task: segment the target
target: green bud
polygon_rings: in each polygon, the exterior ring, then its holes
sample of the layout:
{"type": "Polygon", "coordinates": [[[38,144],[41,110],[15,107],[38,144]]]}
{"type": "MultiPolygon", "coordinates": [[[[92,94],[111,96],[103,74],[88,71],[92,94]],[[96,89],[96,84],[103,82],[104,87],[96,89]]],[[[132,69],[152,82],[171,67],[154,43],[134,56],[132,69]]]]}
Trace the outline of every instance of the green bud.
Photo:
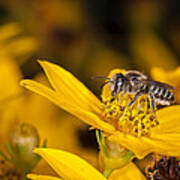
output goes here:
{"type": "Polygon", "coordinates": [[[7,156],[1,152],[2,156],[3,154],[5,158],[13,164],[17,172],[21,172],[20,173],[24,178],[22,179],[25,179],[25,174],[29,173],[35,166],[39,161],[41,157],[32,152],[34,148],[39,147],[40,141],[39,135],[35,127],[27,123],[21,123],[12,129],[9,135],[9,140],[7,144],[6,142],[6,147],[8,154],[8,156],[7,156]]]}
{"type": "Polygon", "coordinates": [[[103,173],[105,177],[109,177],[113,170],[122,168],[123,167],[129,163],[134,157],[134,154],[130,151],[124,148],[119,145],[107,140],[107,138],[105,138],[101,132],[97,131],[96,130],[96,135],[97,139],[100,149],[100,160],[102,161],[99,163],[103,165],[103,173]]]}

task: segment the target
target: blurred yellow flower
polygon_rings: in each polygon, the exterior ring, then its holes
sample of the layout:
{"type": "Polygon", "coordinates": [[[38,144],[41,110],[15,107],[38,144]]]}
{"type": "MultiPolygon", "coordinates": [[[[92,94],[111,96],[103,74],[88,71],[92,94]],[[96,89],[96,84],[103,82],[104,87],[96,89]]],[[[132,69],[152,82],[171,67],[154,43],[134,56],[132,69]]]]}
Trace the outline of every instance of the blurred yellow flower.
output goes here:
{"type": "MultiPolygon", "coordinates": [[[[81,143],[79,133],[79,131],[86,131],[87,125],[77,120],[76,118],[68,116],[60,110],[47,100],[35,94],[30,93],[26,91],[26,93],[19,85],[19,81],[23,78],[18,65],[13,59],[5,57],[7,58],[1,61],[0,62],[0,82],[3,87],[0,91],[1,114],[0,123],[1,123],[0,132],[1,142],[0,147],[0,151],[4,151],[4,145],[9,139],[9,135],[16,126],[16,124],[22,123],[26,122],[36,127],[39,133],[41,140],[46,139],[48,143],[48,147],[55,148],[59,148],[76,153],[81,157],[85,158],[87,161],[97,167],[98,162],[97,153],[93,148],[84,147],[81,143]],[[71,129],[68,134],[67,133],[67,129],[71,129]],[[56,140],[58,136],[59,140],[56,140]]],[[[42,160],[34,170],[34,172],[40,172],[45,169],[51,174],[54,174],[48,166],[42,160]]],[[[45,78],[40,75],[38,75],[35,79],[43,83],[46,83],[45,78]]]]}
{"type": "Polygon", "coordinates": [[[166,45],[155,33],[151,32],[147,31],[149,32],[144,32],[134,33],[132,36],[131,42],[132,52],[135,58],[136,63],[137,63],[139,68],[142,69],[147,69],[151,68],[155,66],[159,66],[165,68],[173,68],[177,66],[177,60],[174,54],[170,51],[166,45]]]}
{"type": "MultiPolygon", "coordinates": [[[[40,148],[36,149],[35,148],[35,152],[44,158],[51,167],[56,171],[59,176],[60,177],[54,177],[42,175],[28,174],[28,178],[35,180],[49,180],[51,179],[58,180],[62,178],[66,180],[66,179],[83,180],[93,180],[91,179],[98,180],[105,180],[106,178],[97,170],[92,166],[86,162],[86,161],[75,155],[61,150],[52,149],[44,148],[46,149],[40,148]]],[[[129,163],[128,165],[123,168],[112,173],[112,175],[107,179],[114,180],[132,180],[135,178],[138,180],[145,180],[145,178],[133,163],[129,163]]]]}
{"type": "MultiPolygon", "coordinates": [[[[6,135],[7,131],[12,125],[16,120],[16,115],[14,115],[18,112],[18,108],[21,102],[22,89],[18,86],[18,82],[22,77],[17,65],[11,58],[10,58],[7,57],[0,61],[0,80],[1,86],[3,86],[4,87],[0,89],[0,99],[1,107],[0,105],[1,116],[0,120],[1,126],[0,134],[2,142],[3,141],[5,137],[7,139],[6,135]]],[[[2,144],[0,145],[1,147],[2,145],[2,144]]]]}
{"type": "Polygon", "coordinates": [[[169,71],[160,67],[153,67],[151,70],[151,74],[152,78],[156,79],[154,80],[159,80],[159,81],[167,83],[173,85],[175,88],[175,94],[176,100],[179,104],[180,102],[180,92],[179,94],[180,88],[180,67],[175,68],[177,69],[169,70],[169,71]]]}
{"type": "Polygon", "coordinates": [[[19,57],[18,58],[17,62],[18,61],[21,63],[25,60],[30,56],[31,56],[33,52],[34,52],[38,49],[39,45],[39,44],[35,38],[33,37],[22,36],[22,30],[18,24],[16,23],[10,23],[8,24],[7,24],[0,26],[0,54],[1,60],[12,57],[15,58],[19,57]]]}
{"type": "MultiPolygon", "coordinates": [[[[119,103],[115,104],[116,101],[109,107],[101,103],[95,95],[91,92],[69,72],[54,64],[44,61],[39,61],[44,70],[53,88],[53,90],[37,82],[30,80],[25,80],[21,81],[21,85],[47,98],[51,101],[59,106],[66,111],[74,115],[94,128],[100,129],[107,135],[109,140],[117,143],[131,151],[140,159],[152,152],[172,156],[179,156],[180,154],[179,150],[180,148],[179,140],[180,136],[179,116],[180,112],[180,106],[175,106],[167,107],[161,110],[157,111],[157,118],[154,118],[151,111],[147,110],[145,105],[146,101],[138,102],[137,107],[132,110],[126,119],[121,113],[121,107],[119,103]],[[108,110],[113,108],[114,112],[113,114],[108,110]],[[131,123],[131,114],[134,120],[131,123]],[[140,112],[139,106],[142,106],[141,113],[140,112]]],[[[108,86],[105,86],[103,93],[103,98],[110,98],[110,90],[108,86]]],[[[123,109],[127,107],[127,98],[121,101],[124,105],[123,109]]],[[[110,74],[121,72],[123,70],[113,70],[110,74]]]]}
{"type": "MultiPolygon", "coordinates": [[[[27,94],[27,95],[22,104],[23,107],[21,111],[19,111],[18,116],[19,120],[22,122],[24,121],[30,123],[36,127],[37,127],[41,138],[43,139],[47,138],[47,146],[53,148],[60,148],[64,150],[69,151],[73,153],[77,153],[80,157],[84,158],[90,163],[97,167],[98,162],[97,157],[97,152],[93,149],[87,147],[83,147],[82,143],[81,145],[80,137],[78,133],[79,131],[83,131],[84,132],[87,128],[87,126],[73,117],[70,117],[54,106],[50,102],[45,99],[41,97],[31,93],[32,94],[27,94]],[[68,133],[67,135],[67,129],[72,129],[68,133]],[[27,111],[28,109],[28,113],[27,115],[27,111]]],[[[41,76],[35,79],[38,80],[43,83],[44,82],[45,84],[45,80],[41,76]]]]}
{"type": "Polygon", "coordinates": [[[0,42],[4,42],[3,41],[13,37],[19,34],[20,32],[21,34],[21,30],[19,26],[15,23],[9,23],[11,24],[6,24],[0,27],[0,42]]]}

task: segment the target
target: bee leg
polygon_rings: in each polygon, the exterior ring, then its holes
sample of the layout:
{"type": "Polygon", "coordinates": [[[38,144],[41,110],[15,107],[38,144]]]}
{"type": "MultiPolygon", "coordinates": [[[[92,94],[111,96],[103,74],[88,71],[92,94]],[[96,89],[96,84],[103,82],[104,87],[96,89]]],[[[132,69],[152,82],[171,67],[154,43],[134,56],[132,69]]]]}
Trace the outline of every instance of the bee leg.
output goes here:
{"type": "Polygon", "coordinates": [[[121,97],[117,98],[117,103],[120,101],[127,92],[127,90],[124,90],[120,96],[121,97]]]}
{"type": "Polygon", "coordinates": [[[116,96],[113,96],[110,101],[111,104],[116,98],[116,96]]]}
{"type": "Polygon", "coordinates": [[[127,93],[127,89],[125,90],[123,90],[125,91],[121,94],[120,99],[124,97],[123,96],[127,93]]]}
{"type": "Polygon", "coordinates": [[[141,91],[137,92],[134,98],[128,105],[129,106],[133,105],[138,98],[140,96],[141,96],[142,93],[140,92],[141,91]]]}
{"type": "Polygon", "coordinates": [[[156,116],[155,105],[154,97],[151,93],[150,95],[151,103],[154,115],[155,114],[156,116]]]}

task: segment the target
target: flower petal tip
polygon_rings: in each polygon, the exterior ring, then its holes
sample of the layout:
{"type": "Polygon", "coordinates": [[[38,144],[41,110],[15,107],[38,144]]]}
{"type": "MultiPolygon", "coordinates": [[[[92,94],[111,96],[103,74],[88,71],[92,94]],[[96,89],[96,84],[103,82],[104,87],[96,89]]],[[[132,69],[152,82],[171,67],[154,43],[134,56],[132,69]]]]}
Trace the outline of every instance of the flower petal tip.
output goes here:
{"type": "Polygon", "coordinates": [[[33,151],[34,153],[39,154],[43,151],[44,148],[35,148],[33,151]]]}
{"type": "Polygon", "coordinates": [[[29,179],[34,179],[36,175],[32,174],[28,174],[25,176],[29,179]]]}
{"type": "Polygon", "coordinates": [[[19,85],[25,87],[26,85],[26,80],[21,80],[19,84],[21,84],[19,85]]]}
{"type": "Polygon", "coordinates": [[[47,62],[46,60],[37,59],[37,62],[40,64],[47,62]]]}
{"type": "Polygon", "coordinates": [[[53,63],[46,60],[42,60],[38,59],[37,61],[43,69],[43,66],[46,66],[51,64],[52,66],[53,63]]]}

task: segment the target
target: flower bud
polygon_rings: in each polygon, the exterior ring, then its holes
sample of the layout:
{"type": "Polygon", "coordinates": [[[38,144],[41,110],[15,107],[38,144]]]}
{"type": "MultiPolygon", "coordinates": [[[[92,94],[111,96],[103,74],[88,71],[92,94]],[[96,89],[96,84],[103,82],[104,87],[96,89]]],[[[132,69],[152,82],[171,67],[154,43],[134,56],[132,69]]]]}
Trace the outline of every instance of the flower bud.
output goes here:
{"type": "Polygon", "coordinates": [[[14,169],[14,171],[19,173],[21,176],[21,177],[25,178],[25,175],[31,171],[36,165],[39,162],[40,158],[41,157],[32,152],[34,148],[39,147],[40,141],[39,135],[35,127],[27,123],[22,123],[20,124],[19,124],[13,128],[12,129],[9,134],[9,140],[7,144],[6,142],[6,148],[8,155],[8,156],[1,152],[5,158],[7,160],[13,165],[14,169]]]}
{"type": "Polygon", "coordinates": [[[101,169],[102,169],[105,177],[109,177],[113,170],[118,169],[123,167],[127,164],[132,160],[134,156],[133,153],[127,150],[119,145],[107,140],[103,135],[102,133],[98,133],[96,130],[96,135],[97,139],[100,149],[99,157],[101,169]]]}
{"type": "Polygon", "coordinates": [[[35,127],[27,123],[22,123],[18,125],[11,131],[9,141],[10,145],[15,153],[19,153],[21,147],[25,149],[24,150],[29,154],[31,154],[33,153],[33,149],[39,146],[40,140],[39,135],[35,127]]]}

